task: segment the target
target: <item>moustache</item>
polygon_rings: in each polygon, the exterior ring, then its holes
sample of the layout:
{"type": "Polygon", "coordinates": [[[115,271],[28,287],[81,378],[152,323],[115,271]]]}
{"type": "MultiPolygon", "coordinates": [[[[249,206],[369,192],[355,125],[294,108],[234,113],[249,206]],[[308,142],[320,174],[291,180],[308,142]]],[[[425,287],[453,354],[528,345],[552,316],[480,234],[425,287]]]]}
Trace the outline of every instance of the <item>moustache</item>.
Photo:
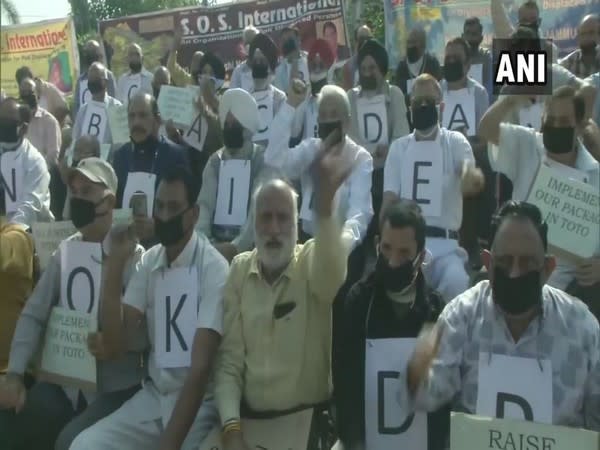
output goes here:
{"type": "Polygon", "coordinates": [[[140,126],[135,126],[131,128],[131,133],[146,133],[147,131],[147,130],[140,126]]]}

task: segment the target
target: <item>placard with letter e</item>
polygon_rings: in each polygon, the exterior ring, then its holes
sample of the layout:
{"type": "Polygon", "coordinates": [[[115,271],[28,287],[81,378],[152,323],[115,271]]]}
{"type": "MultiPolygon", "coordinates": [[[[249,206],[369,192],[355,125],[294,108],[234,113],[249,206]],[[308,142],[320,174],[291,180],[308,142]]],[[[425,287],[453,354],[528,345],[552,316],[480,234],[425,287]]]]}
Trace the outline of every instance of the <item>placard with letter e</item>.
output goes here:
{"type": "Polygon", "coordinates": [[[23,179],[24,175],[23,158],[23,152],[16,151],[3,152],[0,156],[0,196],[3,190],[6,213],[13,213],[17,211],[17,208],[23,196],[23,179]]]}
{"type": "Polygon", "coordinates": [[[579,181],[545,164],[541,164],[529,193],[527,201],[535,205],[540,209],[542,216],[548,227],[548,242],[551,251],[562,257],[575,262],[592,257],[600,244],[600,194],[597,187],[579,181]]]}
{"type": "Polygon", "coordinates": [[[370,98],[362,97],[358,98],[356,106],[358,118],[358,126],[360,135],[364,142],[372,145],[376,145],[380,144],[384,145],[388,145],[388,125],[386,104],[384,95],[377,95],[370,98]]]}
{"type": "Polygon", "coordinates": [[[190,90],[186,88],[163,85],[160,90],[159,96],[157,100],[162,121],[166,122],[171,119],[175,125],[185,128],[189,128],[196,116],[193,103],[193,97],[190,93],[190,90]]]}
{"type": "Polygon", "coordinates": [[[440,217],[442,213],[442,201],[444,170],[443,163],[443,149],[438,141],[416,141],[412,140],[403,156],[402,165],[400,169],[401,181],[400,197],[415,201],[421,209],[425,217],[440,217]]]}
{"type": "Polygon", "coordinates": [[[588,430],[523,421],[519,421],[508,419],[497,419],[452,412],[450,423],[450,450],[551,450],[600,450],[600,434],[588,430]]]}
{"type": "Polygon", "coordinates": [[[215,225],[228,225],[241,226],[246,222],[248,210],[248,204],[250,193],[251,161],[245,160],[221,160],[220,166],[215,214],[213,221],[215,225]]]}
{"type": "MultiPolygon", "coordinates": [[[[291,414],[270,419],[253,420],[247,419],[242,419],[241,424],[245,442],[250,449],[265,450],[306,450],[307,448],[313,412],[312,408],[291,414]]],[[[200,445],[200,450],[222,450],[224,449],[221,439],[222,434],[220,427],[215,427],[200,445]]]]}
{"type": "Polygon", "coordinates": [[[103,143],[108,125],[108,117],[106,105],[103,103],[91,100],[86,104],[86,112],[82,124],[82,129],[81,131],[82,135],[89,135],[97,137],[98,142],[103,143]]]}
{"type": "Polygon", "coordinates": [[[475,96],[474,91],[467,88],[456,90],[444,92],[444,97],[443,126],[450,130],[460,130],[464,129],[469,137],[476,135],[477,127],[475,112],[475,96]]]}
{"type": "Polygon", "coordinates": [[[273,92],[270,88],[269,90],[256,92],[252,94],[256,101],[257,102],[259,118],[259,130],[253,137],[253,141],[257,142],[270,139],[270,126],[274,116],[274,110],[273,99],[274,97],[273,92]]]}
{"type": "Polygon", "coordinates": [[[155,292],[155,345],[157,368],[168,368],[191,367],[191,351],[197,324],[199,301],[199,290],[196,266],[173,268],[157,274],[155,292]]]}
{"type": "Polygon", "coordinates": [[[399,374],[406,369],[407,363],[412,354],[416,343],[416,339],[397,339],[367,339],[366,344],[365,377],[365,415],[366,449],[371,450],[424,449],[428,449],[427,420],[427,414],[422,412],[409,415],[403,423],[398,421],[397,417],[404,417],[396,400],[396,394],[400,388],[399,374]]]}

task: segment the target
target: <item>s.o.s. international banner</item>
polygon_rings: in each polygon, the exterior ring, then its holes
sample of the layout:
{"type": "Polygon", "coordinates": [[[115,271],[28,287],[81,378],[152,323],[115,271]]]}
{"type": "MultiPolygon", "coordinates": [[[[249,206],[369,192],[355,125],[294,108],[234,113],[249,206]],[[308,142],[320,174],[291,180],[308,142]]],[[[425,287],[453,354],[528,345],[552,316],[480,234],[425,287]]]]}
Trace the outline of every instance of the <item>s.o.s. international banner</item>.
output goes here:
{"type": "Polygon", "coordinates": [[[1,55],[0,68],[1,87],[8,95],[17,95],[18,89],[15,78],[15,73],[18,68],[24,66],[29,66],[35,76],[44,79],[53,84],[64,93],[69,93],[73,90],[77,77],[79,62],[74,25],[71,18],[64,18],[25,24],[5,26],[0,27],[0,51],[1,55]]]}

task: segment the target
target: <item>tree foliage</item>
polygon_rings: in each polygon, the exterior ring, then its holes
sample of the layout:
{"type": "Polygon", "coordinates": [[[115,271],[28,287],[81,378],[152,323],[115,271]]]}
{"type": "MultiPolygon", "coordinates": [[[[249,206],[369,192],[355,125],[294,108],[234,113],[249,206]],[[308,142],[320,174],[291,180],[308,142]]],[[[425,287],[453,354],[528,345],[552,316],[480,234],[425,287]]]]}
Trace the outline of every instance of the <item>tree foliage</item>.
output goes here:
{"type": "Polygon", "coordinates": [[[6,18],[10,24],[16,24],[20,23],[20,16],[18,12],[17,8],[15,4],[12,0],[0,0],[0,8],[1,12],[6,18]]]}

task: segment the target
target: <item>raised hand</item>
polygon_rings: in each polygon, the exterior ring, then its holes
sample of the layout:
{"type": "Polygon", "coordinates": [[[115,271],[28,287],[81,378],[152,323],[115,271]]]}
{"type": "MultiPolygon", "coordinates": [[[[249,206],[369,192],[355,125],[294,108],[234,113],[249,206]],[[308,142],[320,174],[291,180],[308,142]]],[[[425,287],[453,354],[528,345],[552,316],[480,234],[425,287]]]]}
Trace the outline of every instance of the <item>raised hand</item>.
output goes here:
{"type": "Polygon", "coordinates": [[[307,86],[302,80],[295,78],[297,79],[293,79],[288,90],[287,97],[287,101],[293,108],[297,108],[306,98],[307,86]]]}
{"type": "Polygon", "coordinates": [[[430,368],[433,361],[436,357],[438,353],[443,333],[443,328],[438,324],[432,326],[425,326],[419,335],[414,352],[408,364],[407,371],[407,380],[409,392],[413,395],[417,392],[418,388],[427,377],[430,368]]]}

